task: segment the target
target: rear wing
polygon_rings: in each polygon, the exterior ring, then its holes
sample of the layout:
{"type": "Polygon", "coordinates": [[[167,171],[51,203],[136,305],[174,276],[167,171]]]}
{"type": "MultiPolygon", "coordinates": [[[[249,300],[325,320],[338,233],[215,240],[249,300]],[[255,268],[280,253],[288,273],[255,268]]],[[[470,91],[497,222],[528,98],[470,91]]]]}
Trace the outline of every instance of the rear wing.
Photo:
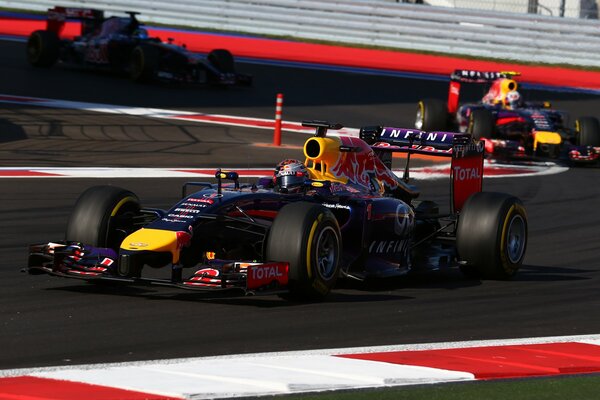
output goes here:
{"type": "Polygon", "coordinates": [[[512,79],[513,77],[521,75],[519,72],[513,71],[487,71],[465,70],[455,70],[451,75],[451,81],[454,81],[468,83],[488,83],[493,81],[497,79],[504,78],[512,79]]]}
{"type": "Polygon", "coordinates": [[[422,154],[435,156],[448,157],[452,157],[453,147],[456,144],[465,144],[472,140],[471,135],[465,133],[447,132],[443,131],[427,132],[414,129],[387,127],[362,127],[359,134],[361,138],[371,145],[372,148],[377,151],[422,154]]]}
{"type": "Polygon", "coordinates": [[[385,161],[392,161],[386,154],[397,152],[408,154],[403,180],[407,182],[409,178],[410,155],[414,153],[451,158],[450,170],[451,184],[451,209],[453,213],[460,212],[466,200],[473,194],[482,190],[483,178],[483,164],[485,152],[484,142],[475,140],[469,134],[452,132],[428,132],[412,129],[385,127],[365,127],[360,129],[360,138],[369,143],[377,155],[385,161]]]}
{"type": "Polygon", "coordinates": [[[516,76],[520,76],[520,73],[515,71],[488,71],[466,70],[455,70],[451,75],[449,89],[447,106],[448,112],[451,115],[456,113],[458,109],[459,98],[460,94],[461,83],[472,83],[481,84],[490,83],[498,79],[504,78],[511,79],[516,76]]]}
{"type": "Polygon", "coordinates": [[[104,20],[104,13],[102,10],[87,8],[74,8],[55,6],[54,8],[48,9],[47,18],[47,31],[55,32],[59,37],[67,20],[77,20],[82,22],[81,27],[81,34],[83,35],[91,32],[100,26],[104,20]]]}

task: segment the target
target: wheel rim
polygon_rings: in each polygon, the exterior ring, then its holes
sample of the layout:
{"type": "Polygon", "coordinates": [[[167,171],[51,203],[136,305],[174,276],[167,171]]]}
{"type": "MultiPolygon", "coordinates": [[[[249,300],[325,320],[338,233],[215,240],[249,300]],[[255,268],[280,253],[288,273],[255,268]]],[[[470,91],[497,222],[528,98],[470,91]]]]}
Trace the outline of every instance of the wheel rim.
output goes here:
{"type": "Polygon", "coordinates": [[[423,112],[423,108],[421,104],[418,105],[417,109],[415,123],[415,128],[421,130],[423,127],[423,122],[424,124],[423,118],[424,114],[423,112]]]}
{"type": "Polygon", "coordinates": [[[521,215],[515,215],[512,219],[508,228],[506,240],[507,240],[507,246],[506,248],[507,254],[511,263],[515,264],[519,262],[523,256],[526,242],[526,229],[525,222],[521,215]]]}
{"type": "Polygon", "coordinates": [[[332,278],[337,270],[338,246],[338,238],[335,231],[332,227],[326,226],[320,233],[317,240],[316,252],[317,264],[317,271],[321,278],[327,280],[332,278]]]}

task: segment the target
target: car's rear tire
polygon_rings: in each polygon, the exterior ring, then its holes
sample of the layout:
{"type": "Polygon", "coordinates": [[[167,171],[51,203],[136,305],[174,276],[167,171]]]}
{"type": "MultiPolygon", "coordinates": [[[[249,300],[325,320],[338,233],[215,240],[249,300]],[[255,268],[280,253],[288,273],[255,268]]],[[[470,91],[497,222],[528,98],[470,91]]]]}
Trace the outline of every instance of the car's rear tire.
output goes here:
{"type": "Polygon", "coordinates": [[[475,140],[492,138],[495,127],[495,121],[493,115],[490,110],[484,109],[476,109],[471,112],[469,116],[469,120],[467,129],[467,133],[471,134],[475,140]]]}
{"type": "Polygon", "coordinates": [[[148,82],[155,79],[159,64],[160,50],[154,46],[142,44],[134,48],[131,54],[130,75],[131,79],[136,82],[148,82]]]}
{"type": "Polygon", "coordinates": [[[112,248],[117,251],[122,241],[133,229],[132,218],[140,212],[140,201],[134,193],[118,187],[110,186],[94,186],[83,192],[77,200],[68,222],[65,239],[69,241],[75,241],[94,246],[112,248]]]}
{"type": "Polygon", "coordinates": [[[467,276],[488,279],[510,279],[515,275],[522,264],[525,253],[527,241],[527,219],[524,207],[518,198],[504,193],[480,192],[471,196],[466,202],[459,216],[456,237],[456,243],[461,269],[467,276]]]}
{"type": "Polygon", "coordinates": [[[266,246],[266,260],[271,261],[283,261],[289,263],[289,286],[291,297],[299,300],[310,301],[321,300],[327,296],[335,284],[339,274],[341,251],[341,235],[338,223],[332,212],[322,205],[305,202],[287,204],[279,212],[270,230],[266,246]]]}
{"type": "Polygon", "coordinates": [[[437,99],[428,99],[419,101],[416,112],[415,123],[415,128],[420,130],[429,131],[442,131],[448,129],[448,112],[446,103],[437,99]]]}
{"type": "Polygon", "coordinates": [[[593,146],[597,147],[600,146],[600,123],[598,119],[594,117],[580,117],[576,122],[576,128],[578,132],[578,144],[581,146],[593,146]]]}
{"type": "Polygon", "coordinates": [[[60,47],[60,40],[57,34],[53,31],[37,30],[30,35],[28,39],[26,48],[27,50],[27,57],[30,64],[37,67],[49,67],[55,64],[59,57],[60,47]]]}

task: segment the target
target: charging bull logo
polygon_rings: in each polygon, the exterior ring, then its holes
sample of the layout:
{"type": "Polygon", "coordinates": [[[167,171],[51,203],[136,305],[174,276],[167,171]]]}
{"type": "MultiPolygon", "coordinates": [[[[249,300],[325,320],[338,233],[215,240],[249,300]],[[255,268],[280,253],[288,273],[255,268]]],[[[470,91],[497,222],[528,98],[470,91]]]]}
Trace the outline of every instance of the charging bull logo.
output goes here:
{"type": "Polygon", "coordinates": [[[361,140],[356,138],[342,136],[340,139],[343,146],[347,146],[354,149],[353,151],[341,153],[339,158],[335,165],[331,168],[331,173],[338,177],[347,178],[349,182],[363,186],[375,191],[384,192],[386,188],[390,190],[396,189],[399,185],[394,174],[386,168],[382,161],[377,157],[369,146],[361,140]]]}

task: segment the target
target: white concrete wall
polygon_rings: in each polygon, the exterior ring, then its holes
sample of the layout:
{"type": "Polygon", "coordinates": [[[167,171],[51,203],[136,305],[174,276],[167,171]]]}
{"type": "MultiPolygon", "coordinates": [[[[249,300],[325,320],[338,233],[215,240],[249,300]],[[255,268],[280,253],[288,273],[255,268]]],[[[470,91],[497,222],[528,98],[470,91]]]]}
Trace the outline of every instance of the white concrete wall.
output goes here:
{"type": "MultiPolygon", "coordinates": [[[[497,11],[505,12],[528,13],[529,0],[425,0],[426,3],[433,6],[437,6],[497,11]]],[[[547,15],[559,16],[561,0],[538,0],[539,8],[538,14],[547,15]]],[[[565,0],[565,16],[570,17],[579,18],[581,5],[590,0],[565,0]]],[[[600,4],[600,1],[594,0],[590,2],[596,1],[600,4]]]]}
{"type": "MultiPolygon", "coordinates": [[[[132,10],[141,12],[140,20],[151,24],[155,23],[278,36],[425,51],[543,63],[600,66],[600,19],[591,20],[524,13],[511,13],[495,10],[482,10],[451,7],[437,7],[380,0],[337,0],[333,1],[311,0],[180,0],[176,2],[161,0],[61,0],[60,5],[67,7],[90,7],[102,9],[110,13],[132,10]]],[[[0,0],[0,6],[36,10],[43,10],[56,4],[56,0],[0,0]]],[[[488,4],[498,3],[505,0],[489,0],[488,4]]],[[[449,0],[455,2],[467,0],[449,0]]]]}

